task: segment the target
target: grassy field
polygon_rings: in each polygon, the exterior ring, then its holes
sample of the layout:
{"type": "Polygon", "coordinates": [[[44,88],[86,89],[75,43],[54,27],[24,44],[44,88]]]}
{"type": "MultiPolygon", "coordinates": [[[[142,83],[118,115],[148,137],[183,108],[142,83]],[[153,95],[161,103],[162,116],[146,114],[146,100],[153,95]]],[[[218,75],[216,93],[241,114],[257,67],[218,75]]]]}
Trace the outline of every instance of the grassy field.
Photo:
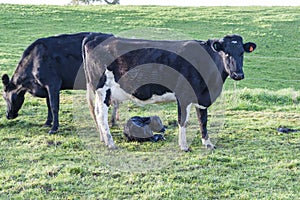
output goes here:
{"type": "Polygon", "coordinates": [[[0,3],[0,74],[7,73],[11,76],[24,49],[37,38],[64,33],[87,31],[113,33],[121,36],[166,39],[200,39],[217,38],[234,33],[242,35],[246,41],[253,41],[258,45],[257,50],[245,56],[245,80],[238,82],[228,80],[225,85],[223,95],[209,110],[209,130],[212,140],[217,146],[217,150],[211,151],[202,148],[195,113],[191,112],[191,121],[188,128],[188,141],[194,151],[185,154],[179,150],[177,143],[176,108],[175,104],[168,104],[139,107],[131,103],[125,103],[121,105],[119,126],[111,130],[119,149],[115,151],[109,151],[99,141],[98,134],[94,127],[85,104],[84,91],[63,91],[61,97],[60,120],[61,124],[59,133],[55,135],[47,135],[48,128],[42,127],[46,117],[46,101],[26,95],[26,99],[17,119],[9,121],[5,118],[5,102],[0,99],[0,199],[300,199],[300,132],[284,134],[276,130],[279,126],[300,129],[300,58],[299,47],[300,7],[206,7],[196,8],[184,7],[86,6],[74,7],[5,5],[0,3]],[[127,143],[122,134],[122,126],[126,119],[135,115],[149,116],[157,113],[168,127],[165,137],[168,141],[156,143],[127,143]]]}

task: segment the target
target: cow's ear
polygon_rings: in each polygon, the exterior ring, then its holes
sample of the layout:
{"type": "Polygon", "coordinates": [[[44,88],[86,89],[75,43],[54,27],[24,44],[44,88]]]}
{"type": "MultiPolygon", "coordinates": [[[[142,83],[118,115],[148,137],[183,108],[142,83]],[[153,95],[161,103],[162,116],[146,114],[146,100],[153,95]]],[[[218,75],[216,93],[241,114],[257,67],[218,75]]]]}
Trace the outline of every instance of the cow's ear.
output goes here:
{"type": "Polygon", "coordinates": [[[2,77],[2,82],[4,86],[8,86],[9,82],[9,76],[6,74],[5,73],[2,77]]]}
{"type": "Polygon", "coordinates": [[[223,50],[222,43],[218,41],[216,41],[212,43],[212,47],[214,51],[218,52],[223,50]]]}
{"type": "Polygon", "coordinates": [[[249,43],[245,43],[243,46],[246,53],[247,51],[249,53],[255,50],[256,48],[256,44],[251,42],[247,42],[249,43]]]}

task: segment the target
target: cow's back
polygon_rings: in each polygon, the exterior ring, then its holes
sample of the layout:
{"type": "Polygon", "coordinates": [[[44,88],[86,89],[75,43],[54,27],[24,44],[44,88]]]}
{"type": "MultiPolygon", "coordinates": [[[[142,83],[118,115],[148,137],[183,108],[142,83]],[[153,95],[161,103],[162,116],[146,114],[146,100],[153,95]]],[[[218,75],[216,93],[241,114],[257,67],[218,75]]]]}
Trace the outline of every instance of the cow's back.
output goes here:
{"type": "Polygon", "coordinates": [[[78,82],[75,89],[85,89],[86,84],[85,83],[84,73],[82,65],[82,52],[81,45],[84,37],[88,35],[88,32],[82,32],[84,33],[72,34],[67,34],[45,38],[41,39],[42,43],[46,46],[47,50],[47,55],[45,56],[45,60],[44,70],[54,70],[53,75],[59,77],[62,81],[61,89],[74,89],[74,86],[76,78],[77,77],[78,82]],[[51,69],[45,69],[49,67],[51,69]]]}
{"type": "Polygon", "coordinates": [[[71,34],[66,34],[38,39],[26,48],[13,75],[13,80],[16,84],[23,83],[27,83],[30,85],[25,85],[30,92],[31,88],[37,87],[42,88],[50,84],[55,84],[55,81],[61,82],[61,89],[74,89],[74,82],[77,76],[77,75],[82,76],[80,84],[77,84],[76,89],[85,89],[86,87],[83,68],[82,65],[82,49],[81,47],[83,38],[89,34],[88,32],[81,32],[83,33],[71,34]],[[40,83],[37,85],[34,83],[40,83]]]}

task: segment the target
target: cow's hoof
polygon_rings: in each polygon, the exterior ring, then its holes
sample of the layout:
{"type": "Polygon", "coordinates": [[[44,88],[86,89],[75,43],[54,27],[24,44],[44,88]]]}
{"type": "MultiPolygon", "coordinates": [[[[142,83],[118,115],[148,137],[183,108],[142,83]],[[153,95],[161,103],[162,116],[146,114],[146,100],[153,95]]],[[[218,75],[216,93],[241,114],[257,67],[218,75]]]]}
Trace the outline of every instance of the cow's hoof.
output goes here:
{"type": "Polygon", "coordinates": [[[117,123],[113,123],[112,122],[111,127],[118,127],[118,124],[117,123]]]}
{"type": "Polygon", "coordinates": [[[59,131],[57,130],[51,130],[47,133],[51,134],[55,134],[59,131]]]}
{"type": "Polygon", "coordinates": [[[211,142],[209,138],[207,139],[202,139],[202,144],[208,149],[215,149],[215,147],[211,142]]]}
{"type": "Polygon", "coordinates": [[[191,152],[193,150],[189,147],[185,150],[183,151],[187,152],[191,152]]]}
{"type": "Polygon", "coordinates": [[[211,144],[207,144],[206,147],[207,149],[211,149],[212,150],[217,148],[215,146],[211,144]]]}
{"type": "Polygon", "coordinates": [[[181,147],[181,150],[185,152],[191,152],[192,151],[190,147],[181,147]]]}
{"type": "Polygon", "coordinates": [[[50,123],[51,124],[47,123],[46,123],[42,126],[45,127],[52,127],[52,124],[50,123]]]}
{"type": "Polygon", "coordinates": [[[115,145],[108,145],[108,149],[111,150],[115,150],[119,148],[115,145]]]}

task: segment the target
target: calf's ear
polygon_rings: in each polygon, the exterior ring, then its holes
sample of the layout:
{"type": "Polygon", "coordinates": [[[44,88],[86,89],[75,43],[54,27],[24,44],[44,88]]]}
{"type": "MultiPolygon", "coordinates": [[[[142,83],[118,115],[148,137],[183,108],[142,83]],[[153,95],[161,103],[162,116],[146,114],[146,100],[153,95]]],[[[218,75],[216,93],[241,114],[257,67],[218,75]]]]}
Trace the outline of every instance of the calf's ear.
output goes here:
{"type": "Polygon", "coordinates": [[[214,51],[218,52],[222,50],[223,50],[222,44],[218,41],[216,41],[211,44],[213,45],[211,45],[214,51]]]}
{"type": "Polygon", "coordinates": [[[249,53],[255,50],[256,48],[256,44],[251,42],[247,42],[249,43],[245,43],[243,46],[246,53],[247,51],[249,53]]]}
{"type": "Polygon", "coordinates": [[[7,86],[9,83],[9,76],[6,74],[5,73],[2,77],[2,82],[4,86],[7,86]]]}

